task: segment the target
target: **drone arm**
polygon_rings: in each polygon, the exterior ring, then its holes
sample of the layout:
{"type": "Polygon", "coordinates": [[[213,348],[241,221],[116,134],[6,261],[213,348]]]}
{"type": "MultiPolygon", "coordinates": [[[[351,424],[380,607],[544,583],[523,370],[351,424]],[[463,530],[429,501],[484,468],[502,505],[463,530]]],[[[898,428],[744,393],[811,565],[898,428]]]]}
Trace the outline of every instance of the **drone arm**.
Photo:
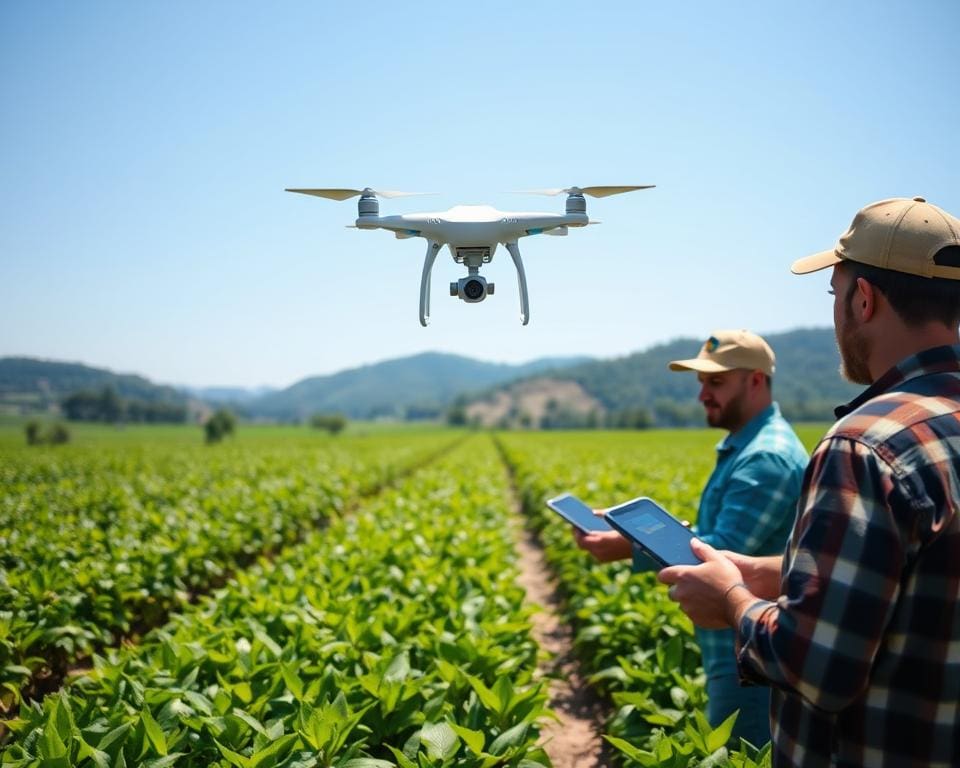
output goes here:
{"type": "Polygon", "coordinates": [[[525,273],[519,249],[517,242],[507,242],[505,245],[513,260],[517,271],[520,298],[521,314],[521,321],[522,325],[527,325],[530,317],[528,296],[525,273]]]}
{"type": "Polygon", "coordinates": [[[426,254],[423,267],[420,290],[420,324],[425,327],[429,324],[430,304],[431,272],[441,245],[434,240],[428,240],[426,254]]]}

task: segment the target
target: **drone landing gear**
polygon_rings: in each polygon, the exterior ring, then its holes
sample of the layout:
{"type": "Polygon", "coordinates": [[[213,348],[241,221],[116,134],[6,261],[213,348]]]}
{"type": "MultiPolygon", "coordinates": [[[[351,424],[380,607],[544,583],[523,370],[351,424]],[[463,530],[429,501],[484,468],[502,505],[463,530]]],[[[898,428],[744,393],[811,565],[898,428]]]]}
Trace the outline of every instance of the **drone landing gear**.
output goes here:
{"type": "MultiPolygon", "coordinates": [[[[451,283],[451,295],[458,296],[468,302],[477,302],[494,292],[494,283],[487,283],[479,274],[479,264],[468,263],[469,275],[456,283],[451,283]]],[[[421,278],[419,317],[421,325],[425,327],[429,324],[430,314],[430,298],[432,269],[441,247],[439,242],[428,240],[421,278]]],[[[525,272],[517,242],[504,243],[512,258],[517,272],[518,280],[522,325],[527,325],[530,319],[529,304],[525,272]]]]}
{"type": "Polygon", "coordinates": [[[517,271],[521,311],[521,321],[522,325],[528,325],[530,316],[528,296],[525,273],[518,245],[516,241],[504,243],[513,260],[517,271]]]}
{"type": "Polygon", "coordinates": [[[431,273],[435,260],[440,249],[440,244],[432,240],[428,240],[421,280],[420,295],[420,324],[425,327],[429,324],[430,306],[431,273]]]}

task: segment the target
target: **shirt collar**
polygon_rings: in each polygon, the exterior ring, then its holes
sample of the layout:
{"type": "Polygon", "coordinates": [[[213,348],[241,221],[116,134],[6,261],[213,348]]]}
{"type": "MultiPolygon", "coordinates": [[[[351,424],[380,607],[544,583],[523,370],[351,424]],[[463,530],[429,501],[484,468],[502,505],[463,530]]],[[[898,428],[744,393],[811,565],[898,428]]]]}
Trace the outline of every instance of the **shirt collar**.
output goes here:
{"type": "Polygon", "coordinates": [[[716,446],[717,452],[727,452],[733,450],[738,450],[750,442],[768,421],[780,415],[778,403],[774,402],[756,415],[743,427],[735,433],[729,433],[716,446]]]}
{"type": "Polygon", "coordinates": [[[891,368],[858,396],[847,404],[837,406],[834,410],[835,416],[839,419],[852,412],[871,399],[891,390],[909,380],[930,374],[948,372],[960,372],[960,345],[946,345],[928,349],[906,358],[891,368]]]}

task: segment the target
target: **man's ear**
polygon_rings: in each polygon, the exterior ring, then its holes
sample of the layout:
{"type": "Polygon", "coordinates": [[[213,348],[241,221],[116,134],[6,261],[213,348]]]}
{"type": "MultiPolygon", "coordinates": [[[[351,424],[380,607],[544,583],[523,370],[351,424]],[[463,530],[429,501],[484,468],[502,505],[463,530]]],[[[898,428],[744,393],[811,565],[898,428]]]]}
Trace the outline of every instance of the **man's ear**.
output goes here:
{"type": "Polygon", "coordinates": [[[858,277],[856,283],[856,288],[851,299],[853,312],[858,317],[861,322],[866,322],[872,319],[876,313],[877,307],[878,292],[876,288],[864,278],[858,277]]]}

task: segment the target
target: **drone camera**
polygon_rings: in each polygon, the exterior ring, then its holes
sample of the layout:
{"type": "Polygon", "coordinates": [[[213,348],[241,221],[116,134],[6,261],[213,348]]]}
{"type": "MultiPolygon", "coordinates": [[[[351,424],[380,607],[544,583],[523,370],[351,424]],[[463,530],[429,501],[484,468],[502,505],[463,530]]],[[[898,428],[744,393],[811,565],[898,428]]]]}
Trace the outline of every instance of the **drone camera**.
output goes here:
{"type": "Polygon", "coordinates": [[[495,284],[478,275],[470,275],[459,279],[457,282],[450,283],[450,295],[455,296],[469,303],[476,303],[484,300],[485,296],[494,294],[495,284]]]}

